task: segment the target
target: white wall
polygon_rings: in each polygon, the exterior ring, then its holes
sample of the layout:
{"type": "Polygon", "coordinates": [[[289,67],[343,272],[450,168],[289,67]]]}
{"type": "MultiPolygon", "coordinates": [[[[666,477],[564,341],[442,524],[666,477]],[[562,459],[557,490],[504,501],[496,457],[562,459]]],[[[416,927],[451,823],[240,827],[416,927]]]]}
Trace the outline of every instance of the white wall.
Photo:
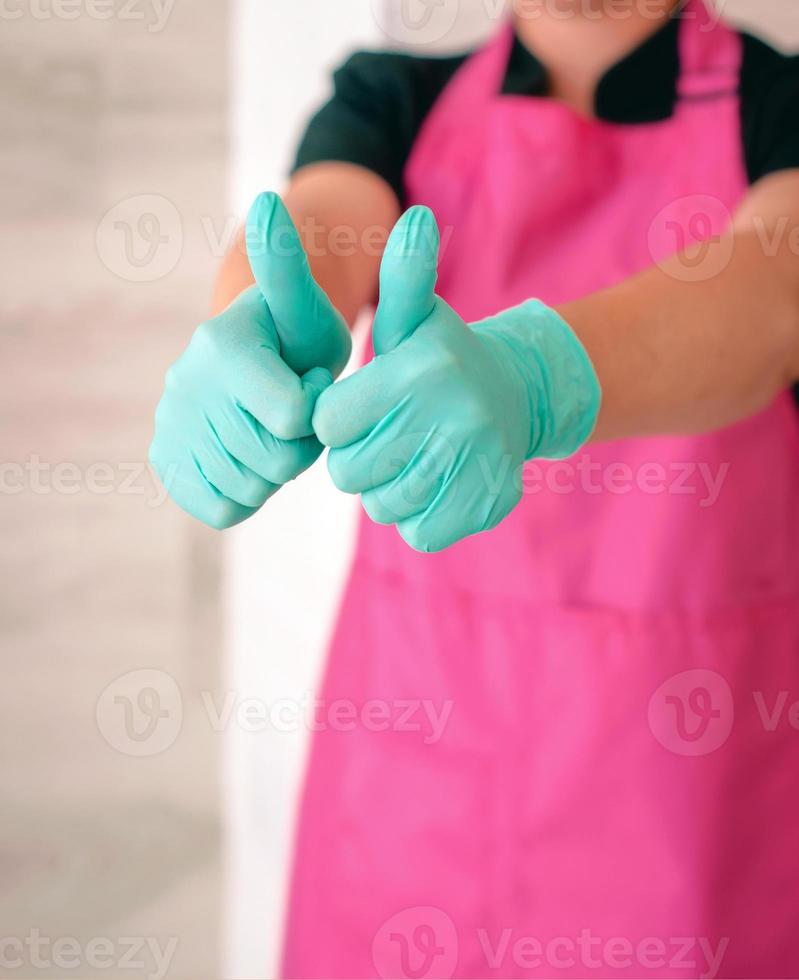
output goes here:
{"type": "MultiPolygon", "coordinates": [[[[238,704],[247,697],[271,704],[285,697],[298,701],[314,686],[349,553],[356,503],[333,491],[322,463],[273,499],[261,513],[227,538],[225,587],[227,621],[226,690],[235,692],[238,704]]],[[[277,3],[272,0],[240,0],[234,5],[232,143],[230,201],[237,214],[243,214],[258,191],[282,188],[301,124],[326,93],[330,68],[356,46],[375,46],[381,39],[368,2],[307,0],[277,3]]],[[[234,978],[276,976],[294,812],[307,739],[304,731],[249,733],[233,720],[225,729],[226,755],[225,789],[228,856],[224,976],[234,978]]]]}
{"type": "MultiPolygon", "coordinates": [[[[333,490],[320,463],[310,473],[272,500],[262,513],[229,536],[226,556],[227,688],[239,699],[254,698],[271,704],[284,697],[300,700],[315,684],[351,549],[356,503],[333,490]]],[[[231,62],[233,67],[231,206],[241,215],[260,189],[281,188],[300,127],[327,90],[330,69],[355,47],[402,43],[410,38],[397,14],[399,0],[236,0],[231,62]]],[[[225,976],[236,979],[276,975],[294,814],[307,739],[305,731],[248,733],[233,722],[226,729],[226,794],[228,845],[227,926],[225,976]]],[[[484,11],[498,9],[493,0],[447,0],[430,23],[427,49],[464,47],[491,27],[484,11]]],[[[760,30],[770,27],[777,42],[799,44],[799,21],[794,0],[725,0],[725,10],[760,30]]]]}
{"type": "Polygon", "coordinates": [[[744,28],[767,38],[776,46],[789,50],[799,49],[799,8],[794,0],[716,0],[726,16],[744,28]]]}

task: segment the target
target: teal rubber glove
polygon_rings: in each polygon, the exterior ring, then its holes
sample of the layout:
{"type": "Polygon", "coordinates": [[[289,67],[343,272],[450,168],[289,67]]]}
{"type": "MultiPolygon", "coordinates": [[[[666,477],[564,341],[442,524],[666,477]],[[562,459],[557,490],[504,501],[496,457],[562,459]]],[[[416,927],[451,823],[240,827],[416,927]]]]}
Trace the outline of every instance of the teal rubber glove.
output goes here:
{"type": "Polygon", "coordinates": [[[520,466],[531,457],[564,458],[579,450],[594,430],[600,403],[600,386],[588,356],[573,332],[555,312],[535,299],[483,321],[468,325],[435,292],[439,242],[434,216],[427,208],[417,207],[406,213],[391,234],[381,266],[380,299],[373,330],[376,358],[359,371],[320,394],[312,422],[320,441],[331,448],[328,464],[334,483],[345,492],[362,494],[363,507],[377,524],[396,524],[404,540],[419,552],[439,551],[470,535],[495,527],[521,500],[520,466]]]}
{"type": "Polygon", "coordinates": [[[317,459],[323,448],[314,435],[311,420],[317,397],[346,365],[352,347],[348,327],[312,277],[300,238],[279,196],[263,193],[251,208],[247,224],[248,252],[256,284],[244,292],[220,315],[199,326],[185,352],[167,373],[164,394],[158,407],[150,460],[170,495],[187,512],[215,529],[230,527],[250,517],[282,485],[296,477],[317,459]]]}

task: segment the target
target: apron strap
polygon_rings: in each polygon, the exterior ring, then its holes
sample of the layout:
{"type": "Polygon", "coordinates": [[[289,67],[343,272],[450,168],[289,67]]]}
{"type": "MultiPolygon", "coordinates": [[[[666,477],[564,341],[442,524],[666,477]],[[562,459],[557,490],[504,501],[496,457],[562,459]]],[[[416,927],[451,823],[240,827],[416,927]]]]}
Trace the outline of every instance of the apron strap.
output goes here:
{"type": "Polygon", "coordinates": [[[482,63],[481,67],[489,82],[488,88],[492,96],[498,95],[503,83],[515,41],[515,31],[513,21],[509,18],[504,26],[484,45],[482,50],[477,53],[475,60],[480,59],[482,63]]]}
{"type": "Polygon", "coordinates": [[[456,123],[462,121],[465,126],[482,110],[482,104],[492,101],[500,92],[510,58],[515,36],[513,25],[510,20],[463,63],[446,86],[434,106],[425,123],[426,129],[434,117],[446,118],[456,123]],[[468,79],[468,84],[464,86],[464,78],[468,79]]]}
{"type": "Polygon", "coordinates": [[[680,20],[680,30],[679,35],[681,72],[678,84],[678,95],[682,100],[701,101],[738,94],[743,51],[740,35],[719,20],[719,14],[708,5],[710,0],[687,0],[676,15],[680,20]]]}

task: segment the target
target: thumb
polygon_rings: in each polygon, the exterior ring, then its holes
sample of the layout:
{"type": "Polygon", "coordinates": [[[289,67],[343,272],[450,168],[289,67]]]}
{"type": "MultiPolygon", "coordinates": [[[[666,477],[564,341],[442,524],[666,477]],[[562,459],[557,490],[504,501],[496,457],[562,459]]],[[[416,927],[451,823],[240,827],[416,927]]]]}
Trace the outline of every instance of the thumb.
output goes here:
{"type": "Polygon", "coordinates": [[[320,365],[336,375],[345,367],[351,348],[351,339],[346,323],[314,279],[298,232],[280,197],[272,192],[259,195],[249,212],[246,231],[248,255],[256,284],[275,322],[283,359],[296,372],[301,374],[320,365]]]}
{"type": "Polygon", "coordinates": [[[333,377],[329,371],[324,368],[319,367],[311,369],[304,374],[301,379],[303,390],[314,407],[319,396],[329,387],[333,384],[333,377]]]}
{"type": "Polygon", "coordinates": [[[380,274],[380,296],[373,327],[373,342],[376,355],[383,354],[392,350],[413,334],[415,330],[431,313],[435,304],[435,289],[440,243],[439,231],[432,211],[428,207],[414,206],[402,216],[389,237],[382,260],[380,274]]]}

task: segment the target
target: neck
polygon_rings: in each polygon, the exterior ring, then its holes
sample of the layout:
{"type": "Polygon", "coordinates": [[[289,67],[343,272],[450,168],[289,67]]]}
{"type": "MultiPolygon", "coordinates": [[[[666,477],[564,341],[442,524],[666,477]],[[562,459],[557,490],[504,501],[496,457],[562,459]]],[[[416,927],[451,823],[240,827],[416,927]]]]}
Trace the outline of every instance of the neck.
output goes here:
{"type": "Polygon", "coordinates": [[[645,4],[631,0],[622,3],[612,0],[549,0],[546,4],[536,7],[535,16],[525,16],[522,3],[515,17],[515,27],[519,39],[532,50],[545,67],[550,81],[550,95],[568,104],[584,115],[593,115],[596,87],[605,72],[660,29],[682,0],[650,0],[645,4]]]}

